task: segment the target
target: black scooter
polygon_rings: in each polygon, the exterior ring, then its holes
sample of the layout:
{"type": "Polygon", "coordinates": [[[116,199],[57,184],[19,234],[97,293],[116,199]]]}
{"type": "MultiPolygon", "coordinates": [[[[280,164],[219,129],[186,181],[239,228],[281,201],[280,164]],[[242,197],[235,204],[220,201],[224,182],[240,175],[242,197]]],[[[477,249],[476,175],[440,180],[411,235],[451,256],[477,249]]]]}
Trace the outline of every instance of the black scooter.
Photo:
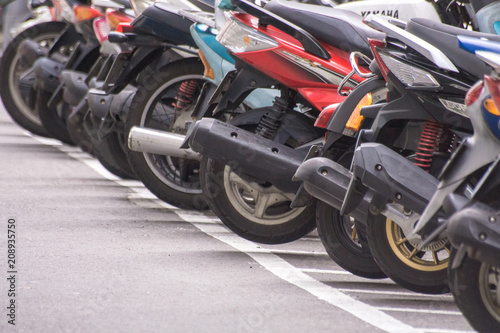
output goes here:
{"type": "Polygon", "coordinates": [[[472,127],[464,112],[464,94],[480,76],[490,72],[491,68],[469,53],[458,48],[455,35],[463,34],[500,40],[498,36],[466,31],[461,29],[420,19],[413,19],[406,25],[400,21],[391,23],[373,16],[366,19],[368,24],[387,33],[386,41],[370,41],[377,64],[373,69],[379,77],[370,79],[358,87],[335,112],[327,127],[329,131],[325,145],[319,154],[310,154],[328,157],[327,152],[343,141],[346,135],[356,137],[356,147],[350,168],[326,158],[311,158],[300,166],[295,177],[304,182],[304,187],[310,194],[354,219],[366,228],[366,236],[371,251],[382,270],[397,283],[413,291],[429,293],[440,293],[448,291],[446,282],[450,243],[444,239],[417,249],[422,240],[418,237],[410,238],[411,231],[437,187],[437,176],[461,139],[472,133],[472,127]],[[362,96],[384,89],[380,77],[387,83],[387,101],[357,109],[357,115],[365,118],[349,128],[349,119],[362,96]]]}

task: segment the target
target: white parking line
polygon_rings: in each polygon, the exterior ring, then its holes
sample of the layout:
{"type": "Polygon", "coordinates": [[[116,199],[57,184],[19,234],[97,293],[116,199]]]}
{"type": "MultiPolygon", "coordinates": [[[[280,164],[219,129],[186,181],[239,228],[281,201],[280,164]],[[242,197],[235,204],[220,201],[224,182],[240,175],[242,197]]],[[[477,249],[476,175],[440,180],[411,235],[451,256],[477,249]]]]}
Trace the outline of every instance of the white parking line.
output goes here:
{"type": "Polygon", "coordinates": [[[299,268],[302,272],[309,273],[329,274],[340,275],[353,275],[353,274],[347,271],[339,270],[333,270],[315,269],[303,268],[299,268]]]}
{"type": "Polygon", "coordinates": [[[426,309],[406,308],[402,308],[382,307],[378,307],[376,308],[382,311],[400,312],[419,313],[433,314],[446,315],[455,315],[462,316],[462,313],[459,311],[451,311],[426,309]]]}
{"type": "Polygon", "coordinates": [[[422,294],[410,292],[394,291],[386,291],[376,290],[362,289],[346,288],[340,287],[342,288],[336,288],[342,291],[354,293],[375,294],[387,295],[400,296],[420,297],[431,298],[435,298],[443,300],[448,300],[446,299],[452,300],[452,296],[447,294],[445,295],[438,295],[422,294]]]}

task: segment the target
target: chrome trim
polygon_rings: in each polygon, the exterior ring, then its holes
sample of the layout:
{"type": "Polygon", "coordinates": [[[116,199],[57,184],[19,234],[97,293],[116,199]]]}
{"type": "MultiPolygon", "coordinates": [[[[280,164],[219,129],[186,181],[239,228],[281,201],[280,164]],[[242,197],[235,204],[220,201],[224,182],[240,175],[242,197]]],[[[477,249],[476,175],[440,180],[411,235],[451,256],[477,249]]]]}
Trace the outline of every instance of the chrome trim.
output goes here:
{"type": "Polygon", "coordinates": [[[362,53],[358,51],[357,51],[350,53],[349,60],[351,65],[353,69],[356,73],[359,76],[363,78],[369,78],[375,75],[376,74],[370,73],[362,73],[359,69],[358,64],[356,61],[356,57],[358,57],[362,60],[369,65],[372,59],[362,53]]]}

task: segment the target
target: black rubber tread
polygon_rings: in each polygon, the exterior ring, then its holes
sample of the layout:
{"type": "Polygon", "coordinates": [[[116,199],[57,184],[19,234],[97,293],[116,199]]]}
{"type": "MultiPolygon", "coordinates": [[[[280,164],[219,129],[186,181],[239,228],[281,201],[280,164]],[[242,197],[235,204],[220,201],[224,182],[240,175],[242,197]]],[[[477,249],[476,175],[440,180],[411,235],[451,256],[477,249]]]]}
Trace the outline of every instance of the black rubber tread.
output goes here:
{"type": "Polygon", "coordinates": [[[17,124],[34,134],[47,137],[50,136],[41,124],[37,124],[25,117],[12,97],[12,94],[9,87],[9,71],[13,61],[18,53],[18,49],[23,40],[37,38],[35,37],[48,34],[56,37],[64,30],[67,25],[62,22],[45,22],[36,25],[25,30],[17,36],[10,42],[2,56],[0,63],[0,96],[7,112],[17,124]]]}
{"type": "Polygon", "coordinates": [[[447,272],[447,267],[437,271],[423,271],[410,267],[399,259],[391,247],[387,238],[386,225],[386,218],[380,215],[370,217],[368,222],[366,231],[368,243],[373,256],[381,269],[388,277],[401,286],[412,291],[428,294],[441,294],[449,292],[447,272]]]}
{"type": "Polygon", "coordinates": [[[51,108],[47,105],[53,93],[49,92],[40,90],[37,93],[36,107],[37,107],[39,113],[40,119],[47,133],[53,138],[59,140],[64,143],[71,145],[75,145],[75,143],[72,139],[68,132],[67,128],[66,123],[58,114],[56,108],[51,108]]]}
{"type": "MultiPolygon", "coordinates": [[[[166,82],[185,75],[203,75],[204,70],[204,66],[199,58],[188,58],[171,63],[144,77],[139,86],[130,106],[130,111],[127,118],[125,127],[126,129],[125,133],[129,133],[130,129],[134,126],[139,126],[147,104],[155,92],[166,82]]],[[[145,186],[161,200],[173,205],[184,208],[191,209],[204,210],[209,208],[202,193],[197,194],[185,193],[171,187],[158,178],[151,169],[146,160],[143,153],[134,152],[125,147],[128,160],[137,178],[143,182],[145,186]]]]}
{"type": "MultiPolygon", "coordinates": [[[[472,259],[466,255],[459,267],[454,269],[450,267],[448,271],[449,275],[450,288],[457,306],[474,329],[479,332],[490,333],[500,332],[500,322],[491,315],[484,303],[481,296],[479,284],[479,273],[482,263],[472,259]]],[[[457,253],[455,249],[451,249],[450,262],[453,262],[457,253]]]]}
{"type": "Polygon", "coordinates": [[[366,238],[366,229],[361,223],[355,223],[356,229],[361,247],[356,247],[352,240],[346,238],[349,237],[343,227],[342,222],[342,218],[338,210],[323,202],[318,201],[316,211],[316,224],[319,236],[329,256],[340,266],[344,269],[358,276],[373,279],[380,279],[388,277],[380,268],[374,259],[369,248],[366,238]]]}
{"type": "Polygon", "coordinates": [[[123,147],[124,138],[119,137],[124,135],[117,132],[113,132],[100,141],[92,140],[93,154],[105,168],[113,174],[124,179],[137,179],[137,178],[129,163],[123,147]]]}
{"type": "Polygon", "coordinates": [[[267,244],[280,244],[290,242],[300,238],[312,231],[316,227],[315,222],[315,215],[316,201],[306,207],[302,213],[288,222],[276,225],[265,225],[256,223],[245,218],[236,210],[230,202],[226,194],[223,183],[223,176],[225,165],[217,162],[206,157],[203,157],[200,168],[200,175],[203,192],[207,198],[210,207],[226,226],[238,235],[246,239],[260,243],[267,244]]]}

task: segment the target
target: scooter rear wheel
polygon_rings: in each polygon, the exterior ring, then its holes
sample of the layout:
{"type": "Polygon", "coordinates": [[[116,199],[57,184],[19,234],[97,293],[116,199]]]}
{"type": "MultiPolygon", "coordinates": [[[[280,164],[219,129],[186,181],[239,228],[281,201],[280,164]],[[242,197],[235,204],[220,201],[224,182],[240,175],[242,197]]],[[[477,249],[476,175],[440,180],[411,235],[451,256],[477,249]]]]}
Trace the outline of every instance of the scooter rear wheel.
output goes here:
{"type": "MultiPolygon", "coordinates": [[[[137,92],[132,100],[126,122],[125,133],[129,133],[132,126],[141,126],[179,134],[186,134],[186,124],[192,120],[191,115],[202,85],[208,80],[203,76],[204,67],[199,58],[188,58],[171,63],[146,76],[138,87],[137,92]],[[182,98],[182,104],[178,95],[182,90],[189,93],[188,98],[182,98]]],[[[130,151],[126,148],[129,163],[137,176],[152,193],[162,200],[173,205],[191,209],[206,209],[207,205],[200,186],[199,177],[199,161],[161,155],[130,151]]]]}
{"type": "Polygon", "coordinates": [[[331,258],[340,266],[344,269],[358,276],[373,279],[380,279],[388,277],[380,268],[373,257],[366,239],[366,227],[348,216],[342,216],[338,210],[323,202],[318,201],[316,212],[316,224],[319,235],[324,247],[331,258]]]}
{"type": "MultiPolygon", "coordinates": [[[[492,333],[500,331],[500,306],[498,293],[500,293],[499,284],[500,268],[496,267],[471,259],[466,254],[459,267],[449,269],[450,288],[456,303],[458,307],[472,326],[474,328],[480,332],[490,332],[492,333]]],[[[454,262],[457,254],[457,249],[452,249],[450,257],[450,262],[454,262]]]]}
{"type": "Polygon", "coordinates": [[[42,47],[48,48],[53,41],[60,35],[67,25],[62,22],[43,22],[27,29],[17,36],[10,42],[2,56],[0,64],[0,95],[3,103],[8,113],[17,124],[36,135],[45,136],[50,136],[42,124],[34,103],[31,106],[21,93],[19,80],[21,76],[28,74],[31,65],[21,63],[20,58],[19,48],[22,42],[28,39],[35,41],[42,47]]]}
{"type": "Polygon", "coordinates": [[[202,160],[200,170],[202,188],[210,207],[227,227],[240,236],[246,239],[260,243],[269,244],[279,244],[293,241],[298,239],[315,229],[315,202],[307,207],[290,208],[290,203],[293,199],[295,193],[283,193],[270,184],[262,184],[252,181],[248,181],[234,173],[229,166],[211,159],[205,156],[202,160]]]}
{"type": "Polygon", "coordinates": [[[401,228],[394,222],[381,215],[371,216],[368,222],[367,229],[367,237],[369,246],[374,257],[379,266],[390,278],[401,286],[410,290],[421,293],[434,294],[440,294],[449,292],[447,276],[447,271],[449,260],[450,245],[447,239],[428,245],[425,249],[418,251],[416,245],[407,240],[401,228]]]}

